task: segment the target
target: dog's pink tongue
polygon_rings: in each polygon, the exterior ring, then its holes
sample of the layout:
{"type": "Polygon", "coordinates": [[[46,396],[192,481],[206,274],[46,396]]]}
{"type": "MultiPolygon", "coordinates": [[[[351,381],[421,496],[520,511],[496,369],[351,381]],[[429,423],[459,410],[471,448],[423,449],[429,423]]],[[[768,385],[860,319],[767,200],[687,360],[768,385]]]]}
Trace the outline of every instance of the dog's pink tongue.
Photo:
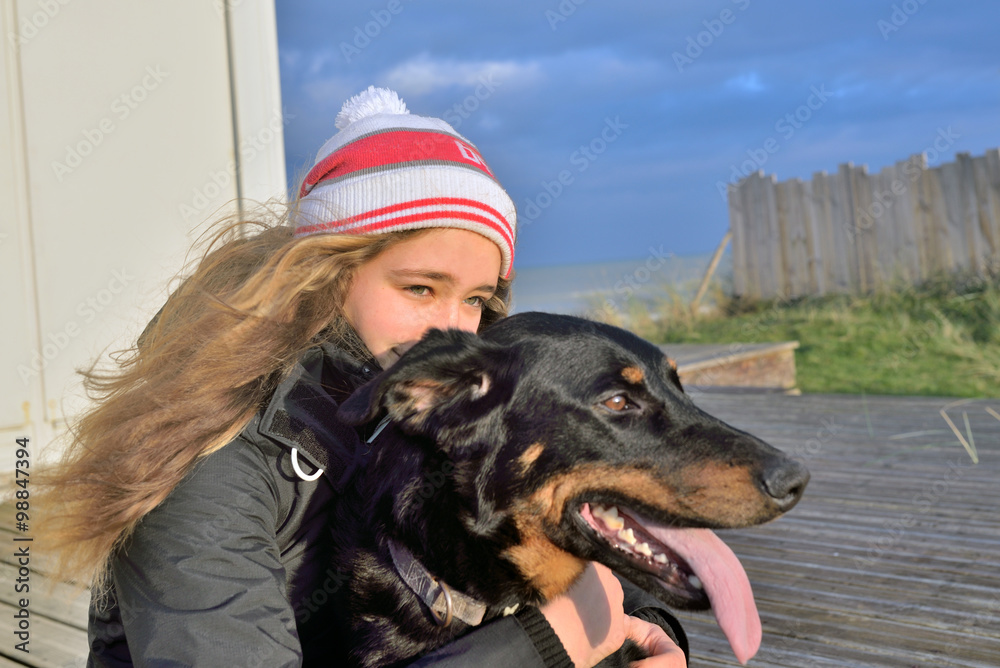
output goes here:
{"type": "Polygon", "coordinates": [[[646,525],[646,529],[658,540],[672,549],[689,564],[702,583],[711,603],[717,622],[725,634],[737,659],[744,664],[755,655],[761,642],[762,628],[748,578],[739,560],[729,547],[709,529],[681,529],[646,525]]]}

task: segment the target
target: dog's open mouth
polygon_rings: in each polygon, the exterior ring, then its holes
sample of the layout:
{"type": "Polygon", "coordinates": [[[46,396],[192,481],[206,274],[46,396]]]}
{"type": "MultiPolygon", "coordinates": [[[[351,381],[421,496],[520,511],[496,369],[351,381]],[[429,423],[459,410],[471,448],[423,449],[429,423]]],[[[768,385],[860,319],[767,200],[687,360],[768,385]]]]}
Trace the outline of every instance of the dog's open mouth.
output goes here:
{"type": "Polygon", "coordinates": [[[761,626],[749,581],[741,564],[730,548],[709,529],[672,527],[660,524],[620,507],[583,503],[579,511],[580,516],[596,535],[596,539],[605,543],[628,558],[635,568],[651,574],[669,591],[692,607],[703,607],[709,603],[737,658],[744,664],[757,652],[761,638],[761,626]]]}
{"type": "Polygon", "coordinates": [[[607,507],[583,503],[579,513],[599,536],[614,548],[628,557],[638,569],[651,573],[659,579],[664,586],[677,596],[690,602],[692,608],[708,607],[709,601],[701,581],[689,564],[668,546],[658,541],[637,521],[627,513],[620,512],[616,506],[607,507]]]}

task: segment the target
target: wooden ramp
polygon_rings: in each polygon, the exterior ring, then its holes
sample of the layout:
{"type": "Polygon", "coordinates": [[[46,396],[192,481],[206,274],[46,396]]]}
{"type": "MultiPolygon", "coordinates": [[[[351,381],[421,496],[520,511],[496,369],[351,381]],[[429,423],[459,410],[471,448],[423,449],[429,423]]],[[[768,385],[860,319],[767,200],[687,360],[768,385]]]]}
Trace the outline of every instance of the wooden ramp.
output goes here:
{"type": "MultiPolygon", "coordinates": [[[[924,398],[692,393],[695,401],[711,412],[804,460],[813,474],[804,500],[787,516],[760,528],[719,532],[743,561],[755,591],[764,629],[763,647],[749,665],[793,668],[952,667],[997,668],[1000,655],[1000,400],[963,402],[946,411],[980,459],[976,465],[939,412],[951,400],[924,398]]],[[[81,590],[63,586],[55,599],[43,598],[39,572],[32,572],[30,655],[15,651],[9,631],[0,647],[0,664],[76,668],[84,665],[86,598],[81,590]]],[[[681,614],[693,648],[692,667],[738,666],[709,612],[681,614]]],[[[9,629],[16,604],[13,588],[13,531],[0,534],[4,541],[0,611],[9,629]]],[[[14,514],[2,506],[5,527],[14,514]]]]}
{"type": "Polygon", "coordinates": [[[771,343],[689,344],[666,344],[659,346],[678,366],[678,373],[685,388],[701,388],[709,391],[772,392],[797,394],[794,351],[800,346],[797,341],[771,343]]]}

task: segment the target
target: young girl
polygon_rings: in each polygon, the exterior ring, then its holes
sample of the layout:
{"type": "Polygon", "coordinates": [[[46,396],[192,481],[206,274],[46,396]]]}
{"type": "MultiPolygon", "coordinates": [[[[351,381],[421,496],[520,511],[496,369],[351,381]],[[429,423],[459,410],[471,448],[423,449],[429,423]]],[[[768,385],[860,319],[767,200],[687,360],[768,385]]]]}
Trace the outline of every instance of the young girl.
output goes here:
{"type": "MultiPolygon", "coordinates": [[[[242,223],[219,232],[195,271],[176,289],[114,374],[88,373],[89,386],[100,394],[96,407],[79,421],[66,460],[49,476],[50,531],[63,549],[64,573],[93,578],[88,666],[327,666],[326,631],[339,617],[329,600],[345,577],[331,568],[328,512],[351,475],[355,451],[371,434],[374,424],[357,431],[336,421],[336,406],[356,388],[392,364],[431,327],[476,331],[507,314],[515,235],[516,209],[474,146],[441,120],[410,115],[394,92],[371,88],[347,102],[336,120],[339,132],[323,146],[286,219],[276,226],[242,223]]],[[[619,582],[603,567],[591,566],[567,596],[484,625],[421,661],[422,665],[590,666],[633,636],[652,656],[643,666],[684,666],[684,655],[664,631],[671,619],[632,588],[626,604],[619,582]]]]}

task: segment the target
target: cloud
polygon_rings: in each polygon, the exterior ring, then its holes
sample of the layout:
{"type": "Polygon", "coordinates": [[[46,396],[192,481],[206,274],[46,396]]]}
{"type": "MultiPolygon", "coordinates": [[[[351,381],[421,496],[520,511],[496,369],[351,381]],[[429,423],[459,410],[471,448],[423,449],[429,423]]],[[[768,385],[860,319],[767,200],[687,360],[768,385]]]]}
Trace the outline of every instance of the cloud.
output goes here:
{"type": "Polygon", "coordinates": [[[301,85],[301,89],[308,97],[311,107],[316,110],[331,109],[339,110],[344,101],[362,91],[366,87],[363,81],[356,77],[344,76],[334,76],[307,81],[301,85]]]}
{"type": "Polygon", "coordinates": [[[523,62],[512,60],[462,60],[447,58],[435,58],[423,53],[396,66],[378,78],[402,94],[421,96],[455,86],[469,87],[478,85],[483,80],[493,80],[501,82],[506,86],[530,86],[541,82],[544,77],[539,63],[533,61],[523,62]]]}

